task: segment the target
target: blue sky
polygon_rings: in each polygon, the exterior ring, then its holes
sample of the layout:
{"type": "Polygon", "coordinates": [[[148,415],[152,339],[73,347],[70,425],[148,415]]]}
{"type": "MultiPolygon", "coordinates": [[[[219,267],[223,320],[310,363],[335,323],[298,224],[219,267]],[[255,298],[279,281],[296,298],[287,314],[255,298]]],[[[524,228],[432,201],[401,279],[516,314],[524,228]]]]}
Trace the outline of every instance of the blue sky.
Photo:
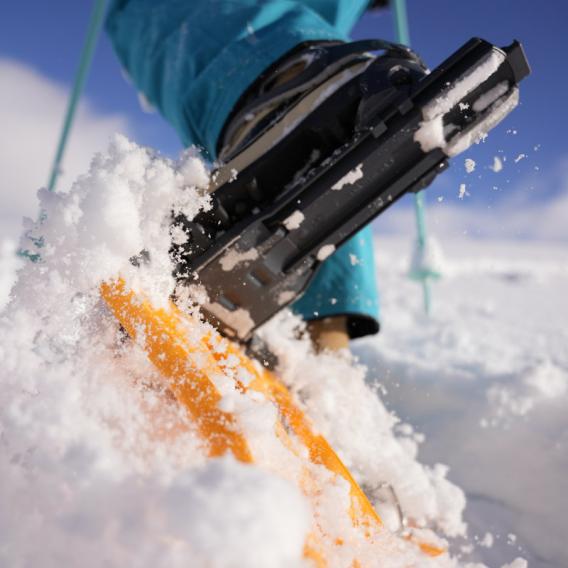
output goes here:
{"type": "MultiPolygon", "coordinates": [[[[524,43],[534,73],[522,84],[521,107],[482,144],[471,149],[466,155],[478,162],[474,174],[465,174],[462,155],[454,163],[452,169],[429,191],[436,199],[442,195],[446,201],[457,200],[459,183],[467,183],[471,201],[490,204],[518,191],[536,201],[561,192],[568,152],[566,141],[568,122],[564,100],[568,85],[566,56],[568,52],[564,38],[568,21],[568,3],[563,0],[549,0],[538,2],[531,0],[408,0],[408,7],[412,45],[432,68],[472,36],[480,36],[499,45],[506,45],[515,37],[524,43]],[[499,175],[487,169],[495,156],[506,157],[505,168],[499,175]],[[521,154],[528,156],[515,164],[514,160],[521,154]]],[[[32,67],[57,83],[70,86],[76,68],[92,3],[85,0],[31,0],[27,2],[10,2],[5,4],[0,22],[0,57],[9,57],[32,67]]],[[[135,91],[123,78],[108,39],[103,35],[99,43],[85,95],[99,113],[118,113],[127,117],[131,132],[139,142],[159,149],[166,154],[175,154],[181,148],[174,131],[157,115],[146,114],[140,108],[135,91]]],[[[366,14],[354,30],[354,38],[375,37],[393,38],[392,18],[389,11],[366,14]]]]}

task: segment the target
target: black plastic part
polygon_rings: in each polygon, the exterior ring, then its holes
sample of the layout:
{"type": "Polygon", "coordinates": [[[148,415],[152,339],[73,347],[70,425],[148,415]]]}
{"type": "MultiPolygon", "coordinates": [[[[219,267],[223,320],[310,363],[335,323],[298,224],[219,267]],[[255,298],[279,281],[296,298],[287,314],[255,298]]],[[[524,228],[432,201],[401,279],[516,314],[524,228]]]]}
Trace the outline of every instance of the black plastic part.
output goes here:
{"type": "Polygon", "coordinates": [[[179,260],[177,278],[194,284],[194,277],[207,290],[210,301],[201,311],[221,332],[242,342],[249,342],[255,329],[300,296],[331,247],[338,247],[406,193],[424,189],[448,164],[447,157],[440,147],[424,153],[414,137],[423,122],[423,107],[447,93],[448,86],[476,67],[494,50],[505,52],[506,59],[496,72],[463,98],[464,108],[453,108],[444,119],[445,124],[451,120],[454,136],[486,117],[471,110],[478,97],[506,80],[511,90],[530,70],[518,41],[502,51],[484,40],[473,38],[429,75],[412,62],[385,57],[377,58],[361,75],[338,90],[309,116],[288,136],[238,175],[236,179],[218,188],[213,195],[216,205],[211,213],[203,214],[187,225],[190,235],[189,245],[183,250],[174,251],[179,260]],[[298,227],[288,221],[293,214],[304,218],[298,227]],[[320,158],[304,163],[315,151],[320,158]],[[250,197],[253,186],[256,198],[250,197]]]}
{"type": "Polygon", "coordinates": [[[514,79],[517,83],[530,74],[531,70],[522,45],[516,39],[510,46],[503,48],[503,50],[507,55],[507,60],[513,72],[514,79]]]}

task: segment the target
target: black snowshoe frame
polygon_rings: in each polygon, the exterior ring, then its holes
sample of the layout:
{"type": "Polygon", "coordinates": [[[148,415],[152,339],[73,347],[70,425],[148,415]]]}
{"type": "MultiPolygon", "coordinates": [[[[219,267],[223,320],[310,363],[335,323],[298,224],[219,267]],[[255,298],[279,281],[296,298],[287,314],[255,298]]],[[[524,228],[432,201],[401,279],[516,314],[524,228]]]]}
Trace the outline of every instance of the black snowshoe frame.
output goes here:
{"type": "Polygon", "coordinates": [[[514,108],[518,95],[517,84],[531,72],[521,45],[517,41],[502,49],[475,37],[428,75],[417,58],[400,51],[372,59],[359,75],[343,85],[291,132],[243,168],[231,162],[219,169],[211,210],[190,221],[180,216],[175,221],[188,235],[187,243],[172,250],[177,263],[176,276],[181,283],[203,288],[209,300],[201,307],[203,315],[226,336],[248,344],[257,328],[301,295],[324,259],[338,247],[405,194],[426,188],[448,164],[448,157],[466,149],[514,108]],[[419,130],[431,127],[443,133],[443,144],[430,148],[417,141],[419,130]],[[492,72],[476,73],[496,54],[498,63],[492,72]]]}

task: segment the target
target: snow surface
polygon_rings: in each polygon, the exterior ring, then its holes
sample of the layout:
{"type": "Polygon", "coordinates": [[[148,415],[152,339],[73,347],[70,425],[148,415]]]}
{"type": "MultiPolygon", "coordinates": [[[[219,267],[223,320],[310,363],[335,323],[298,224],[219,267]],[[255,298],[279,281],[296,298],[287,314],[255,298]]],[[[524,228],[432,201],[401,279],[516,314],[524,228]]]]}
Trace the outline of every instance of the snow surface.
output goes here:
{"type": "MultiPolygon", "coordinates": [[[[272,435],[276,413],[269,404],[245,407],[241,423],[253,448],[269,456],[272,469],[240,464],[229,458],[208,461],[191,423],[172,400],[140,348],[124,339],[98,297],[98,282],[120,273],[132,287],[144,289],[155,302],[165,302],[171,289],[168,223],[171,207],[195,214],[206,206],[207,171],[191,151],[173,163],[118,137],[107,154],[96,156],[90,170],[67,194],[38,193],[47,220],[39,224],[27,223],[32,238],[44,237],[41,263],[24,263],[8,304],[0,314],[0,439],[4,448],[0,454],[0,566],[188,566],[239,567],[305,566],[302,551],[314,511],[295,485],[279,476],[280,450],[272,435]],[[127,260],[145,248],[152,260],[136,269],[127,260]]],[[[538,245],[477,245],[455,243],[447,252],[443,280],[434,288],[434,315],[428,322],[420,313],[417,286],[407,279],[408,261],[401,250],[406,241],[379,241],[379,270],[384,296],[383,333],[377,338],[355,342],[356,352],[371,371],[345,353],[315,355],[306,337],[297,338],[297,320],[285,312],[262,331],[282,361],[280,372],[319,430],[326,436],[369,495],[389,528],[399,528],[398,505],[412,526],[430,528],[451,540],[453,559],[427,560],[406,542],[385,540],[386,558],[364,556],[364,566],[452,565],[482,560],[490,566],[524,566],[518,556],[529,557],[532,566],[563,566],[567,561],[562,530],[566,500],[568,421],[565,412],[567,395],[566,312],[567,258],[564,249],[538,245]]],[[[338,483],[322,497],[330,535],[344,531],[335,514],[346,502],[345,487],[338,483]]],[[[0,305],[5,304],[17,265],[10,242],[0,249],[0,305]]],[[[334,560],[336,566],[350,566],[346,550],[334,560]]],[[[215,377],[226,390],[229,378],[215,377]]]]}
{"type": "Polygon", "coordinates": [[[376,244],[379,275],[383,299],[383,322],[380,336],[355,342],[355,351],[370,368],[368,381],[383,386],[382,397],[388,407],[426,436],[419,455],[427,463],[445,462],[449,467],[448,477],[466,491],[468,503],[465,513],[470,538],[475,544],[471,558],[495,567],[517,555],[527,558],[531,567],[547,568],[568,566],[568,550],[565,537],[565,512],[568,506],[568,348],[568,297],[568,247],[563,243],[455,239],[444,242],[443,278],[432,286],[433,312],[429,319],[423,314],[420,288],[406,277],[412,249],[407,239],[379,237],[376,244]],[[506,536],[510,533],[517,536],[515,543],[506,536]]]}

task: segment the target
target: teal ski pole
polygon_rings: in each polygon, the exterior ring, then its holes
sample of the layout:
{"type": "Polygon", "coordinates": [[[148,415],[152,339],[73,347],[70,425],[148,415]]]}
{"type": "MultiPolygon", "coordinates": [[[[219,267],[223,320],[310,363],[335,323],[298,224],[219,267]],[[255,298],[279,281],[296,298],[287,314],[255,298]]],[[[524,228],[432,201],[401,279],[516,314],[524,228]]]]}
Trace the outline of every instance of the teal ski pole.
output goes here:
{"type": "Polygon", "coordinates": [[[105,0],[95,0],[89,23],[85,42],[81,54],[79,65],[69,99],[64,121],[59,140],[49,179],[48,186],[49,191],[54,191],[61,168],[61,164],[65,151],[68,139],[76,112],[77,105],[84,87],[94,53],[104,16],[105,10],[105,0]]]}
{"type": "MultiPolygon", "coordinates": [[[[410,40],[406,6],[405,0],[392,0],[396,40],[398,43],[410,46],[410,40]]],[[[426,245],[425,195],[425,191],[423,190],[415,194],[415,209],[417,233],[417,246],[420,254],[423,256],[426,245]]],[[[423,270],[415,277],[421,282],[423,291],[423,302],[425,313],[430,315],[431,307],[431,290],[430,288],[429,275],[423,270]]]]}

